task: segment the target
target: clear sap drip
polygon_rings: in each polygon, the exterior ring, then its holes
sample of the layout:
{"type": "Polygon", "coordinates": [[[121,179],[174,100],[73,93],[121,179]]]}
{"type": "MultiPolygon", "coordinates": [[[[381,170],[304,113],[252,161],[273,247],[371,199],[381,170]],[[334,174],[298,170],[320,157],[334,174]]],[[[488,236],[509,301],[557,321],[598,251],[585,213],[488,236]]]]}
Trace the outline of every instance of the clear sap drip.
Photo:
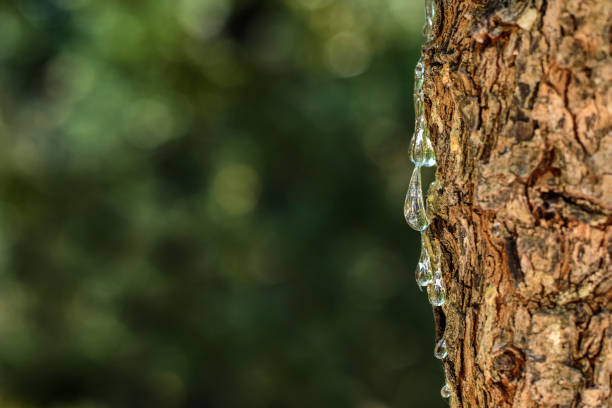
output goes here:
{"type": "Polygon", "coordinates": [[[438,281],[442,281],[443,278],[442,275],[439,262],[438,262],[437,266],[433,273],[434,276],[433,279],[438,281]]]}
{"type": "Polygon", "coordinates": [[[415,131],[410,146],[410,160],[417,166],[431,167],[436,165],[436,159],[432,144],[429,135],[429,131],[423,114],[417,117],[415,124],[415,131]]]}
{"type": "Polygon", "coordinates": [[[445,303],[446,299],[446,290],[444,286],[443,280],[441,274],[440,267],[439,264],[434,274],[433,281],[428,285],[427,289],[429,302],[435,306],[441,306],[445,303]]]}
{"type": "Polygon", "coordinates": [[[416,93],[422,90],[424,79],[424,65],[423,60],[421,55],[415,67],[415,79],[414,92],[416,93]]]}
{"type": "Polygon", "coordinates": [[[404,207],[404,216],[409,226],[418,231],[423,231],[429,225],[429,221],[426,215],[423,198],[420,168],[419,166],[415,166],[410,182],[408,191],[406,195],[404,207]]]}
{"type": "Polygon", "coordinates": [[[415,88],[414,96],[415,112],[415,116],[417,121],[421,119],[422,116],[423,118],[424,112],[424,95],[421,87],[421,89],[417,92],[415,88]]]}
{"type": "Polygon", "coordinates": [[[446,384],[442,387],[441,392],[441,396],[444,398],[450,398],[451,394],[451,390],[449,385],[447,384],[446,384]]]}
{"type": "Polygon", "coordinates": [[[436,358],[441,360],[447,357],[448,353],[446,345],[446,341],[444,337],[442,337],[437,343],[434,350],[434,355],[436,358]]]}
{"type": "Polygon", "coordinates": [[[421,244],[421,253],[419,261],[416,269],[415,276],[417,284],[421,287],[427,286],[433,279],[433,275],[430,258],[425,246],[424,239],[422,235],[421,244]]]}
{"type": "Polygon", "coordinates": [[[434,0],[425,0],[425,19],[426,21],[423,30],[423,35],[427,40],[431,40],[433,36],[433,25],[435,17],[435,11],[434,0]]]}
{"type": "Polygon", "coordinates": [[[432,280],[432,276],[430,268],[428,263],[423,263],[419,262],[415,274],[416,282],[420,287],[424,287],[428,285],[432,280]]]}
{"type": "Polygon", "coordinates": [[[414,98],[415,108],[415,117],[419,117],[423,115],[424,109],[423,110],[424,104],[423,86],[424,82],[424,65],[421,57],[415,68],[414,98]]]}
{"type": "Polygon", "coordinates": [[[446,299],[446,291],[442,281],[435,281],[429,285],[427,289],[428,293],[428,297],[431,304],[435,306],[441,306],[445,303],[446,299]]]}
{"type": "Polygon", "coordinates": [[[429,130],[426,122],[424,108],[424,95],[423,91],[424,75],[424,65],[421,57],[415,68],[414,100],[415,110],[415,131],[410,146],[410,158],[415,165],[430,167],[436,165],[435,153],[429,137],[429,130]]]}

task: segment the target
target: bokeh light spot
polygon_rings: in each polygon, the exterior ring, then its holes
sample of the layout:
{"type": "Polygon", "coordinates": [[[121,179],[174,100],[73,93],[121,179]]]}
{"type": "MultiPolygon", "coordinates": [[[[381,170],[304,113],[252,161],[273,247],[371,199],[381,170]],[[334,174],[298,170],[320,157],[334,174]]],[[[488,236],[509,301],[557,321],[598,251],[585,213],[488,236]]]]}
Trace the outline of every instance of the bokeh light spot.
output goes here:
{"type": "Polygon", "coordinates": [[[297,0],[297,3],[302,7],[309,10],[316,10],[327,6],[331,4],[333,0],[297,0]]]}
{"type": "Polygon", "coordinates": [[[333,73],[341,77],[352,77],[361,74],[368,68],[372,52],[371,48],[363,36],[355,32],[344,32],[336,35],[329,40],[326,45],[326,59],[333,73]]]}
{"type": "Polygon", "coordinates": [[[253,210],[257,202],[260,188],[260,180],[258,175],[252,167],[242,164],[229,164],[222,168],[215,177],[213,187],[214,196],[216,201],[228,214],[235,215],[241,215],[249,212],[253,210]]]}
{"type": "Polygon", "coordinates": [[[184,30],[193,37],[203,40],[211,37],[218,33],[222,27],[230,11],[230,4],[225,0],[181,0],[177,9],[177,17],[184,30]]]}
{"type": "Polygon", "coordinates": [[[138,147],[147,149],[156,147],[171,138],[174,128],[174,119],[167,105],[160,101],[149,99],[143,99],[136,102],[128,108],[126,112],[127,130],[125,135],[129,142],[138,147]]]}
{"type": "Polygon", "coordinates": [[[45,81],[45,90],[51,96],[69,102],[73,102],[79,99],[88,93],[91,89],[94,83],[95,77],[95,72],[89,60],[73,54],[61,54],[48,65],[45,81]]]}
{"type": "Polygon", "coordinates": [[[415,35],[420,36],[422,32],[425,19],[424,18],[424,12],[422,3],[417,1],[395,0],[391,0],[387,3],[388,5],[390,14],[399,24],[403,28],[415,35]]]}

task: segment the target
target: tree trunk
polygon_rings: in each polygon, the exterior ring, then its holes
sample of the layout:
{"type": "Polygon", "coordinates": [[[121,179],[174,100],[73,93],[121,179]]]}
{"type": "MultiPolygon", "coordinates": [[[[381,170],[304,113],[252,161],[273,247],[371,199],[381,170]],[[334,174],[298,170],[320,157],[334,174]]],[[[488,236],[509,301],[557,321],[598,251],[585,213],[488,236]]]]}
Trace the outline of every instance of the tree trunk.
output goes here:
{"type": "Polygon", "coordinates": [[[432,220],[427,236],[439,253],[449,299],[434,311],[439,337],[445,332],[449,351],[443,365],[452,391],[452,407],[612,407],[612,226],[612,0],[437,0],[433,40],[424,47],[426,114],[437,156],[439,185],[428,196],[432,220]]]}

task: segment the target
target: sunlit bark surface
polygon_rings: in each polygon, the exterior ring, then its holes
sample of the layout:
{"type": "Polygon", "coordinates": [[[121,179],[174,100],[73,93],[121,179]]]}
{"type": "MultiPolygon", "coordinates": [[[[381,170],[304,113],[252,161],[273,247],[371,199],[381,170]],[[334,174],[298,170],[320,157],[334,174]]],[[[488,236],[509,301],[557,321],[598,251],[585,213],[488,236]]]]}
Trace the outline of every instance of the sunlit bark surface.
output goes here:
{"type": "Polygon", "coordinates": [[[440,249],[444,277],[448,291],[448,302],[434,311],[439,336],[445,329],[449,354],[443,365],[453,392],[452,407],[612,407],[612,347],[612,226],[612,0],[537,0],[531,1],[437,0],[436,38],[424,50],[426,111],[437,156],[440,185],[429,199],[434,215],[428,235],[440,249]]]}

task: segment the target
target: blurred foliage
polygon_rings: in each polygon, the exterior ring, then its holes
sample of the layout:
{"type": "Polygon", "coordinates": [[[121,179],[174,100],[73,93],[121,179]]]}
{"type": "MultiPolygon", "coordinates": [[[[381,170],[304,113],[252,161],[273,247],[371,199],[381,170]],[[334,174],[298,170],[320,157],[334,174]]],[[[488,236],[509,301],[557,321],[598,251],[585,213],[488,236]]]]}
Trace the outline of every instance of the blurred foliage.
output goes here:
{"type": "Polygon", "coordinates": [[[420,48],[423,6],[420,0],[294,0],[279,1],[215,0],[6,0],[0,3],[0,332],[0,406],[8,408],[197,407],[331,407],[384,408],[445,406],[438,393],[444,377],[432,354],[434,339],[431,310],[412,280],[420,238],[402,222],[402,203],[410,172],[406,151],[412,127],[412,72],[420,48]]]}

